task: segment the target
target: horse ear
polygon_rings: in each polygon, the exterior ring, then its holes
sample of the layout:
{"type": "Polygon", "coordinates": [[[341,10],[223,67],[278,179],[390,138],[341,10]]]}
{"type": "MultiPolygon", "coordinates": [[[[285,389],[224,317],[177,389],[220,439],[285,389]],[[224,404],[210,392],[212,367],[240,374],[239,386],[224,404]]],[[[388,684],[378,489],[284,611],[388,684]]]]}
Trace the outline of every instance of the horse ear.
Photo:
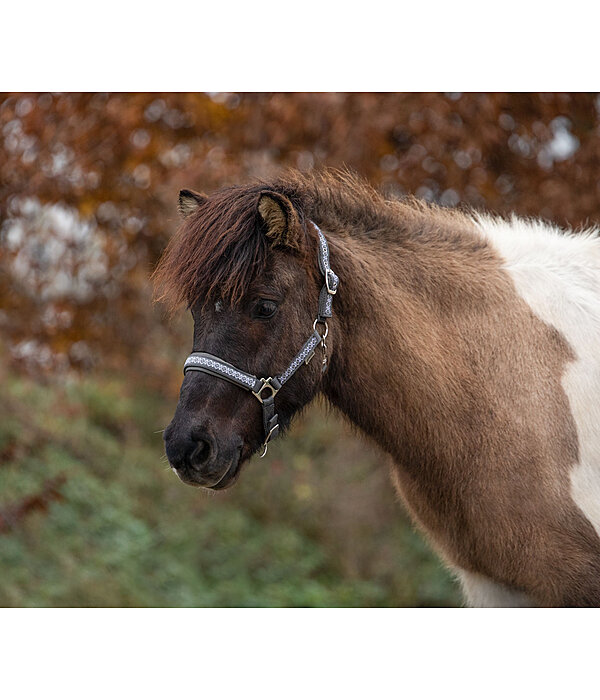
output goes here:
{"type": "Polygon", "coordinates": [[[258,211],[266,227],[266,235],[271,240],[273,245],[280,245],[298,250],[300,246],[298,238],[299,230],[299,222],[297,214],[292,204],[287,197],[278,193],[269,191],[261,194],[258,203],[258,211]]]}
{"type": "Polygon", "coordinates": [[[207,196],[192,190],[183,189],[179,192],[178,207],[179,213],[184,219],[196,212],[199,207],[207,201],[207,196]]]}

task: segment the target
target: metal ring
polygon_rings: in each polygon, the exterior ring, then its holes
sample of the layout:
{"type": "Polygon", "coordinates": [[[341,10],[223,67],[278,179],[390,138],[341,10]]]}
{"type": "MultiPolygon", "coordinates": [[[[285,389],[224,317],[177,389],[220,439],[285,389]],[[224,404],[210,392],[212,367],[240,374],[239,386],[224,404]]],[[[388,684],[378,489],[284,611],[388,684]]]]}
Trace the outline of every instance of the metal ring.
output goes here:
{"type": "Polygon", "coordinates": [[[313,325],[313,330],[317,331],[316,330],[316,327],[319,323],[324,325],[325,327],[325,332],[323,336],[321,336],[322,341],[323,341],[327,338],[328,334],[328,326],[327,321],[317,319],[316,318],[314,322],[313,325]]]}

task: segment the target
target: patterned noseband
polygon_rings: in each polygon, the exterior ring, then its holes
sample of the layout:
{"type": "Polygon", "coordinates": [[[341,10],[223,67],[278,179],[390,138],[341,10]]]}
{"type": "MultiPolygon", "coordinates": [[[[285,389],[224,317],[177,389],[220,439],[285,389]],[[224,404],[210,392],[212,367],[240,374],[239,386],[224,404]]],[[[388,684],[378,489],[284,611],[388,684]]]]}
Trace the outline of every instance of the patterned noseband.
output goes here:
{"type": "Polygon", "coordinates": [[[279,433],[278,415],[275,410],[275,396],[281,388],[303,364],[308,364],[313,357],[317,348],[320,344],[324,350],[323,371],[326,369],[325,342],[328,332],[327,319],[332,317],[332,300],[338,289],[339,278],[330,268],[329,248],[326,239],[317,225],[313,223],[319,237],[318,262],[324,281],[319,297],[317,316],[313,324],[313,331],[298,353],[284,372],[275,377],[261,378],[246,372],[211,354],[202,352],[192,352],[186,360],[183,369],[185,375],[189,371],[200,371],[226,380],[252,393],[263,406],[263,425],[265,437],[261,458],[265,456],[269,441],[277,437],[279,433]],[[317,330],[319,324],[325,328],[322,336],[317,330]]]}

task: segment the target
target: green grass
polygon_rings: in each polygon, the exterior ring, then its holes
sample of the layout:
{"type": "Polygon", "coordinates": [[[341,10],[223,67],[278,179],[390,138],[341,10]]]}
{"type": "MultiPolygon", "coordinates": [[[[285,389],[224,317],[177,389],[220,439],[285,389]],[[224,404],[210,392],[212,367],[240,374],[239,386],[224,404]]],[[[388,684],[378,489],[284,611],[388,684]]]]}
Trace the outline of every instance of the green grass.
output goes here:
{"type": "Polygon", "coordinates": [[[225,493],[213,495],[183,486],[161,458],[164,453],[160,431],[171,416],[175,400],[134,387],[122,379],[71,379],[65,383],[47,385],[4,374],[0,407],[0,516],[13,518],[0,534],[0,606],[412,606],[455,605],[460,603],[454,582],[409,523],[388,482],[384,458],[348,430],[340,421],[317,407],[300,420],[289,437],[273,444],[266,459],[247,464],[237,486],[225,493]],[[54,479],[63,479],[60,499],[18,517],[14,507],[41,491],[54,479]]]}

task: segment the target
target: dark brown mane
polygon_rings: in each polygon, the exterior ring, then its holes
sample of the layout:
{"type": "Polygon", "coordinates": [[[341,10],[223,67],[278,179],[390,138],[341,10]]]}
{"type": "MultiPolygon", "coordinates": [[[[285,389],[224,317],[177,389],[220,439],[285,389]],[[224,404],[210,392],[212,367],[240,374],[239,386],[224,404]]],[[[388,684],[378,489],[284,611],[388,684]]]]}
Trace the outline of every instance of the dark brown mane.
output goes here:
{"type": "Polygon", "coordinates": [[[392,235],[395,240],[400,240],[406,235],[425,229],[439,229],[441,225],[446,227],[465,216],[456,209],[443,208],[409,196],[400,199],[396,197],[387,198],[364,179],[351,171],[330,168],[305,174],[292,170],[270,183],[262,183],[262,187],[271,189],[285,195],[308,218],[315,221],[324,229],[359,236],[365,234],[368,238],[392,235]]]}
{"type": "Polygon", "coordinates": [[[291,171],[272,181],[258,181],[248,185],[225,188],[212,194],[196,213],[186,219],[167,247],[154,274],[157,298],[165,302],[173,310],[180,306],[193,304],[199,299],[209,300],[218,297],[231,302],[238,300],[254,279],[264,271],[269,245],[261,230],[261,222],[256,212],[261,192],[272,191],[285,195],[297,209],[303,227],[307,218],[330,231],[365,232],[370,236],[389,234],[391,228],[399,238],[406,231],[414,230],[415,219],[421,219],[427,211],[427,226],[436,228],[442,217],[447,220],[451,213],[413,200],[389,202],[367,182],[347,171],[326,170],[307,174],[291,171]]]}

